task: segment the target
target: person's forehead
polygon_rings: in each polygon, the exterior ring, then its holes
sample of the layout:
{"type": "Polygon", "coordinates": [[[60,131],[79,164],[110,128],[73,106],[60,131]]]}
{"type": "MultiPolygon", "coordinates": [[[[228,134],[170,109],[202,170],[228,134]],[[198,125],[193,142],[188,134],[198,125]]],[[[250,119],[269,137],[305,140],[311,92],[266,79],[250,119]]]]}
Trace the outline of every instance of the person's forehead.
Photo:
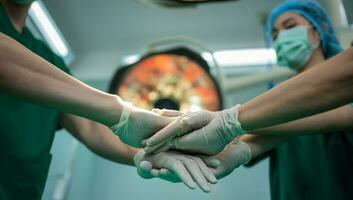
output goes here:
{"type": "Polygon", "coordinates": [[[308,20],[307,20],[301,15],[297,13],[289,11],[288,11],[286,12],[285,12],[279,15],[276,19],[274,25],[274,27],[279,27],[285,22],[291,19],[295,20],[296,22],[309,23],[308,20]]]}

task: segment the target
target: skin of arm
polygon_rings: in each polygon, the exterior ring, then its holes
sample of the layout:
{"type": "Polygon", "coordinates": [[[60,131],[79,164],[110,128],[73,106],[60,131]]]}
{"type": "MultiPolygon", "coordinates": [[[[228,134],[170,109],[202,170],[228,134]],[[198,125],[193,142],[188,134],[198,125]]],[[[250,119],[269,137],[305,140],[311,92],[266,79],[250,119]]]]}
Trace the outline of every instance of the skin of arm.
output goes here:
{"type": "Polygon", "coordinates": [[[251,134],[247,134],[241,137],[241,140],[247,143],[250,147],[252,151],[252,159],[266,152],[293,137],[303,135],[326,133],[330,132],[341,131],[353,131],[353,106],[348,105],[330,111],[304,118],[298,120],[283,124],[271,127],[256,130],[251,132],[251,134]]]}
{"type": "Polygon", "coordinates": [[[134,165],[133,158],[139,149],[129,146],[121,142],[119,138],[111,132],[109,128],[99,123],[77,116],[70,114],[65,113],[61,113],[60,120],[60,124],[77,139],[84,144],[93,152],[98,155],[114,162],[130,165],[134,165]]]}
{"type": "Polygon", "coordinates": [[[121,99],[117,96],[105,93],[95,89],[81,82],[62,71],[32,52],[11,38],[1,33],[0,34],[0,90],[25,100],[45,106],[56,108],[62,111],[78,115],[101,123],[108,126],[111,126],[118,122],[122,108],[122,104],[121,99]]]}
{"type": "Polygon", "coordinates": [[[130,105],[117,96],[106,93],[93,88],[83,83],[62,71],[24,47],[16,41],[9,37],[0,33],[0,91],[20,98],[24,100],[44,106],[51,107],[66,113],[77,115],[100,123],[109,127],[120,123],[120,116],[124,110],[128,119],[125,124],[125,128],[118,129],[113,132],[120,137],[121,141],[131,146],[140,147],[142,140],[152,135],[172,121],[172,118],[164,117],[140,108],[130,105]],[[133,134],[133,137],[129,137],[128,133],[133,134]]]}
{"type": "Polygon", "coordinates": [[[239,110],[239,120],[245,130],[253,130],[271,126],[291,121],[330,110],[349,103],[353,101],[353,48],[349,49],[314,67],[280,84],[271,90],[261,95],[242,105],[239,110]]]}

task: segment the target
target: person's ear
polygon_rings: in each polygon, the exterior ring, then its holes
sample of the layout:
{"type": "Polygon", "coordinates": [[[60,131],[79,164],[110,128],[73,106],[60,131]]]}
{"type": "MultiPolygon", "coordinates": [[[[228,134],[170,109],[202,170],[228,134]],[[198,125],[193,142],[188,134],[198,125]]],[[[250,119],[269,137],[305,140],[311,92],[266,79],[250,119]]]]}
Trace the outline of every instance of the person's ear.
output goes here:
{"type": "Polygon", "coordinates": [[[314,30],[314,34],[315,42],[316,44],[316,42],[321,43],[321,36],[319,32],[315,29],[312,30],[314,30]]]}

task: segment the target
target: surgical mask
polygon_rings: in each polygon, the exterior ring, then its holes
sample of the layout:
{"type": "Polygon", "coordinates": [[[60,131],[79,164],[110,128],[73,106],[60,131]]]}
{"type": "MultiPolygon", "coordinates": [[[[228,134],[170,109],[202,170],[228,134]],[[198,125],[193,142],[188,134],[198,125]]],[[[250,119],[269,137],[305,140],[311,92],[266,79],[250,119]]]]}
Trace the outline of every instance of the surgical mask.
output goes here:
{"type": "Polygon", "coordinates": [[[18,4],[24,4],[22,5],[29,4],[30,4],[36,0],[11,0],[14,2],[18,4]]]}
{"type": "Polygon", "coordinates": [[[308,34],[310,26],[297,26],[287,30],[280,31],[278,36],[274,43],[274,47],[277,55],[277,64],[281,66],[285,66],[298,71],[302,69],[307,63],[312,55],[314,51],[318,46],[319,42],[317,44],[313,44],[309,41],[308,34]]]}

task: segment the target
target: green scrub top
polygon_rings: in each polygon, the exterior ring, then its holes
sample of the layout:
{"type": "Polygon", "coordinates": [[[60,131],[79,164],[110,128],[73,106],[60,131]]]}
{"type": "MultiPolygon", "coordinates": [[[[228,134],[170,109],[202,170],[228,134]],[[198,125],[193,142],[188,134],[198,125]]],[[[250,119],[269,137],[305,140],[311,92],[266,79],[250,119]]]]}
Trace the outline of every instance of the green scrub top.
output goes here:
{"type": "MultiPolygon", "coordinates": [[[[59,111],[54,109],[44,107],[24,101],[13,96],[8,95],[0,91],[0,186],[0,200],[20,200],[24,199],[29,200],[40,199],[42,195],[46,180],[51,158],[50,150],[58,123],[59,111]]],[[[46,44],[34,37],[26,27],[22,33],[17,32],[6,13],[2,5],[0,3],[0,32],[1,32],[11,37],[35,53],[61,69],[67,73],[69,72],[62,59],[51,51],[46,44]]]]}
{"type": "Polygon", "coordinates": [[[328,133],[326,134],[297,137],[282,145],[270,153],[270,176],[271,194],[272,200],[333,200],[349,200],[353,199],[353,133],[328,133]]]}

